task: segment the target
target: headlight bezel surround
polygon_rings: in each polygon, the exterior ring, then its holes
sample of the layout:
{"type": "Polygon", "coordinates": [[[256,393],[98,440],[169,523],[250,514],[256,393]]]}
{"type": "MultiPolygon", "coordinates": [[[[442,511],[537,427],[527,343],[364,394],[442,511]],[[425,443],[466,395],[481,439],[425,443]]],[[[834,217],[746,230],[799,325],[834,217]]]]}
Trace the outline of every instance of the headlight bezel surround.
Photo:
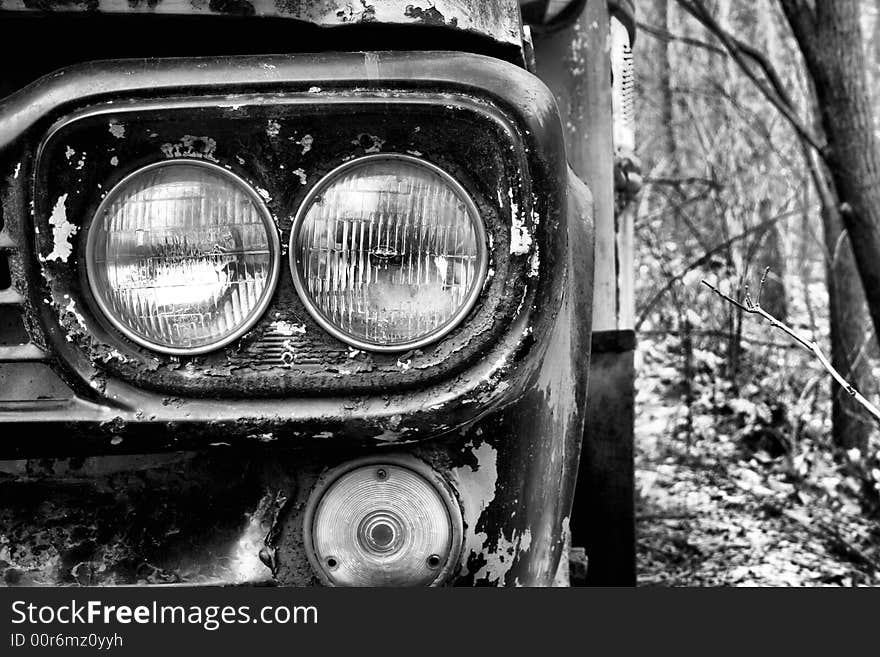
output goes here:
{"type": "Polygon", "coordinates": [[[421,157],[394,152],[364,155],[342,163],[325,174],[312,187],[299,205],[291,227],[288,248],[289,267],[295,288],[304,306],[316,323],[330,335],[352,347],[369,352],[392,354],[419,349],[439,341],[461,325],[477,304],[488,275],[490,252],[485,222],[475,201],[463,185],[444,169],[421,157]],[[478,256],[472,285],[464,301],[456,312],[442,324],[430,332],[415,339],[400,343],[388,344],[367,341],[347,332],[333,322],[318,306],[307,289],[300,267],[300,233],[311,208],[316,200],[337,180],[352,170],[382,161],[398,161],[422,168],[439,177],[465,205],[474,230],[478,256]]]}
{"type": "Polygon", "coordinates": [[[279,232],[271,213],[263,200],[248,182],[233,172],[221,166],[203,160],[188,158],[176,158],[171,160],[156,161],[131,171],[114,184],[101,201],[93,214],[83,227],[86,234],[84,256],[82,263],[88,285],[89,294],[101,316],[117,331],[140,347],[168,356],[195,356],[217,351],[239,339],[257,324],[271,304],[278,286],[282,257],[279,232]],[[233,331],[207,344],[193,347],[171,347],[150,340],[139,335],[128,327],[115,314],[101,292],[94,263],[97,235],[96,226],[121,191],[137,177],[159,169],[180,166],[202,167],[228,181],[251,201],[266,230],[271,261],[269,277],[260,299],[243,322],[233,331]]]}
{"type": "Polygon", "coordinates": [[[57,199],[67,193],[67,219],[80,230],[71,239],[73,249],[68,261],[41,260],[33,275],[49,286],[35,305],[53,351],[86,393],[92,395],[103,380],[166,395],[201,397],[207,391],[226,399],[375,393],[377,382],[386,390],[412,391],[465,373],[510,333],[510,320],[528,309],[536,279],[527,279],[528,263],[524,256],[508,257],[510,212],[530,223],[533,182],[517,121],[491,102],[467,95],[440,95],[437,89],[414,89],[402,83],[394,94],[362,89],[334,91],[326,96],[308,90],[282,95],[180,96],[151,100],[124,98],[83,107],[57,121],[42,142],[37,157],[34,247],[44,255],[52,249],[50,215],[57,199]],[[315,182],[344,162],[367,155],[374,135],[386,140],[380,151],[416,154],[439,166],[461,183],[477,206],[489,236],[489,269],[478,303],[458,327],[430,347],[405,353],[382,353],[351,349],[317,325],[296,293],[292,278],[282,270],[272,304],[250,332],[223,348],[193,357],[170,356],[146,349],[127,339],[98,312],[82,267],[87,224],[106,190],[135,168],[159,161],[199,157],[229,168],[264,196],[280,231],[282,255],[286,260],[290,227],[299,205],[315,182]],[[281,134],[275,138],[266,131],[269,119],[281,123],[281,134]],[[278,350],[294,350],[297,360],[278,361],[278,350]],[[107,125],[125,125],[124,139],[112,134],[107,125]],[[316,137],[313,149],[299,142],[307,133],[316,137]],[[332,117],[346,118],[344,132],[332,117]],[[88,152],[84,168],[79,154],[88,152]]]}

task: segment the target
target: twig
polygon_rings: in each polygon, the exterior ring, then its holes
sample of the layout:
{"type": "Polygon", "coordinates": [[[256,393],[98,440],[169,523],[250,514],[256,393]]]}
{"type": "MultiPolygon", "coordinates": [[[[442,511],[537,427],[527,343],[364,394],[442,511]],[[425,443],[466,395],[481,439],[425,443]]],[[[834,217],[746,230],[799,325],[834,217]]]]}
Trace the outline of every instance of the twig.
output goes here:
{"type": "MultiPolygon", "coordinates": [[[[784,332],[817,358],[824,368],[844,390],[868,411],[880,425],[880,410],[857,391],[831,364],[816,341],[807,339],[763,309],[760,304],[753,301],[746,285],[745,291],[744,302],[737,301],[703,279],[703,284],[724,300],[746,313],[759,315],[767,321],[774,327],[784,332]]],[[[762,278],[762,288],[767,275],[766,269],[762,278]]]]}
{"type": "Polygon", "coordinates": [[[685,520],[697,518],[699,514],[693,513],[649,513],[645,514],[636,514],[636,522],[644,521],[657,520],[666,521],[685,520]]]}
{"type": "Polygon", "coordinates": [[[704,49],[710,53],[726,57],[728,56],[727,51],[714,45],[701,40],[675,34],[656,26],[637,21],[636,24],[639,33],[645,33],[657,39],[667,42],[679,42],[688,45],[704,49]]]}
{"type": "Polygon", "coordinates": [[[801,208],[791,211],[787,211],[769,219],[765,220],[722,242],[705,251],[702,256],[691,262],[676,274],[668,278],[664,286],[652,296],[650,300],[643,305],[635,324],[635,329],[639,330],[659,301],[681,280],[690,272],[708,262],[712,256],[727,249],[734,244],[756,233],[764,230],[782,220],[801,212],[801,208]]]}
{"type": "Polygon", "coordinates": [[[768,60],[756,49],[737,39],[722,28],[712,16],[701,0],[678,0],[678,4],[719,40],[738,66],[764,96],[784,117],[803,141],[815,149],[824,157],[825,148],[797,116],[792,102],[785,90],[778,75],[768,60]],[[766,84],[748,65],[746,60],[750,60],[758,65],[767,80],[766,84]]]}
{"type": "MultiPolygon", "coordinates": [[[[754,346],[780,349],[796,349],[800,346],[789,342],[778,342],[750,336],[745,333],[741,338],[742,341],[754,346]]],[[[669,328],[671,329],[659,329],[639,330],[639,336],[681,336],[685,331],[669,328]]],[[[729,338],[729,333],[723,330],[701,329],[691,329],[690,333],[695,336],[699,337],[716,338],[729,338]]]]}

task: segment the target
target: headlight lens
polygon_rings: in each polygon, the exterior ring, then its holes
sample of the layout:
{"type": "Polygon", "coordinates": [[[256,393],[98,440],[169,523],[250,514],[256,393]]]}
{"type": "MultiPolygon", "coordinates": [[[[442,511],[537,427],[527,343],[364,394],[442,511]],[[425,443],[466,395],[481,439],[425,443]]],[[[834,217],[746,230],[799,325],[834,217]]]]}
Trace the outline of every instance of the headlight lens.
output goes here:
{"type": "Polygon", "coordinates": [[[196,354],[215,349],[241,336],[257,321],[269,302],[277,280],[280,259],[278,236],[271,216],[260,198],[239,178],[223,168],[202,162],[180,161],[147,166],[124,179],[104,199],[90,227],[87,240],[86,267],[91,290],[103,312],[120,331],[139,344],[163,353],[196,354]]]}
{"type": "Polygon", "coordinates": [[[368,156],[341,166],[320,181],[307,198],[292,228],[290,255],[292,272],[298,292],[317,321],[336,337],[356,347],[377,351],[398,351],[423,346],[450,332],[473,307],[485,277],[487,265],[486,231],[473,201],[456,181],[439,168],[413,157],[397,155],[368,156]]]}
{"type": "Polygon", "coordinates": [[[455,569],[461,548],[462,526],[460,511],[451,496],[424,464],[417,462],[411,467],[401,463],[376,461],[368,464],[344,466],[329,476],[326,487],[314,491],[307,510],[305,532],[307,552],[312,563],[325,582],[342,586],[416,586],[443,583],[455,569]]]}

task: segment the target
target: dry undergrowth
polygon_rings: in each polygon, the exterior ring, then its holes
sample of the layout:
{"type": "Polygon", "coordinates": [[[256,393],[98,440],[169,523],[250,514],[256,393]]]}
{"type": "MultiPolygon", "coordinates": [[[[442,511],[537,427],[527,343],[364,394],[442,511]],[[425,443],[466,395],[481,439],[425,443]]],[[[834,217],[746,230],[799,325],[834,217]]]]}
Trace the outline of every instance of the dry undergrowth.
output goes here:
{"type": "Polygon", "coordinates": [[[737,412],[752,401],[725,400],[696,404],[689,433],[681,429],[685,410],[668,346],[643,339],[637,365],[636,451],[638,575],[641,586],[757,586],[880,585],[880,523],[865,517],[856,481],[846,475],[846,464],[819,440],[801,439],[787,453],[765,448],[767,444],[750,440],[754,428],[737,412]]]}

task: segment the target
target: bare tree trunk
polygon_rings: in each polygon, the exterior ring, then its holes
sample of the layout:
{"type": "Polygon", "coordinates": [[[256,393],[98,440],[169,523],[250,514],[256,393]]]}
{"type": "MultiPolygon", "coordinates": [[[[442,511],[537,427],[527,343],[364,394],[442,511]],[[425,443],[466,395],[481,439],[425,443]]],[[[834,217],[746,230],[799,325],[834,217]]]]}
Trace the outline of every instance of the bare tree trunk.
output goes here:
{"type": "MultiPolygon", "coordinates": [[[[871,37],[868,42],[869,46],[869,55],[868,59],[869,73],[869,82],[871,85],[873,97],[876,102],[880,101],[880,0],[877,0],[875,8],[874,23],[871,37]]],[[[874,118],[880,123],[880,115],[874,118]]]]}
{"type": "MultiPolygon", "coordinates": [[[[657,39],[657,81],[660,109],[661,152],[664,157],[669,157],[669,170],[674,178],[676,166],[676,150],[674,104],[672,85],[672,73],[670,55],[670,45],[668,41],[663,39],[657,39]]],[[[668,33],[670,29],[668,0],[653,0],[653,9],[656,22],[658,28],[668,33]]]]}
{"type": "Polygon", "coordinates": [[[796,38],[814,85],[821,112],[821,121],[828,143],[825,155],[840,203],[839,210],[843,224],[849,236],[857,269],[863,285],[875,331],[880,327],[880,145],[874,131],[871,100],[868,92],[865,57],[860,24],[860,0],[819,0],[812,4],[804,0],[779,0],[796,38]]]}
{"type": "MultiPolygon", "coordinates": [[[[770,225],[762,237],[761,247],[757,259],[762,269],[770,269],[761,293],[761,305],[770,313],[782,321],[787,321],[788,312],[784,280],[786,267],[785,256],[781,242],[780,229],[777,223],[770,225]]],[[[770,201],[765,199],[760,203],[759,218],[761,222],[768,221],[772,216],[772,207],[770,201]]]]}
{"type": "MultiPolygon", "coordinates": [[[[830,249],[827,273],[830,313],[831,363],[855,388],[870,398],[876,389],[867,355],[876,352],[875,342],[866,330],[870,325],[864,305],[864,298],[849,241],[843,230],[840,214],[832,207],[823,207],[822,212],[826,244],[830,249]]],[[[866,455],[869,438],[875,426],[858,402],[832,380],[832,437],[836,445],[845,449],[858,448],[866,455]]]]}
{"type": "MultiPolygon", "coordinates": [[[[857,390],[870,397],[876,393],[877,387],[872,374],[869,357],[877,357],[877,340],[872,336],[870,316],[867,311],[865,296],[858,274],[852,248],[838,208],[840,204],[829,173],[820,163],[814,153],[807,152],[814,183],[820,200],[826,259],[826,283],[829,299],[829,314],[831,363],[857,390]]],[[[874,424],[859,403],[832,379],[831,384],[832,412],[832,439],[835,445],[845,449],[858,448],[865,455],[874,424]]]]}

